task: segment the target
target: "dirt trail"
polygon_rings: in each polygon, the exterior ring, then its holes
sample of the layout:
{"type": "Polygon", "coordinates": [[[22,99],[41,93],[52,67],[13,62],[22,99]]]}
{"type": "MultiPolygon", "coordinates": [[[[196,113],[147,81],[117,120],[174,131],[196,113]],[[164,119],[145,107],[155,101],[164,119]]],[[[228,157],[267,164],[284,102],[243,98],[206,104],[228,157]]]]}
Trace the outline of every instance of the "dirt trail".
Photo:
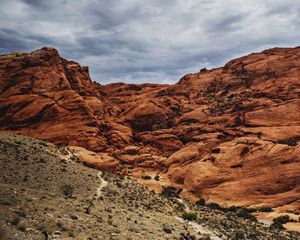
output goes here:
{"type": "Polygon", "coordinates": [[[184,206],[184,211],[188,213],[190,212],[190,209],[183,199],[179,198],[176,198],[177,201],[184,206]]]}
{"type": "Polygon", "coordinates": [[[96,191],[96,200],[99,199],[100,195],[101,197],[101,192],[104,187],[107,186],[108,182],[103,179],[102,177],[102,173],[100,170],[98,173],[98,177],[100,181],[100,184],[96,191]]]}
{"type": "Polygon", "coordinates": [[[185,223],[191,226],[194,230],[195,231],[199,233],[199,232],[203,234],[207,234],[209,235],[211,240],[222,240],[222,238],[218,237],[214,232],[207,228],[201,225],[196,222],[190,221],[186,221],[183,219],[179,217],[175,217],[175,219],[182,223],[185,223]]]}

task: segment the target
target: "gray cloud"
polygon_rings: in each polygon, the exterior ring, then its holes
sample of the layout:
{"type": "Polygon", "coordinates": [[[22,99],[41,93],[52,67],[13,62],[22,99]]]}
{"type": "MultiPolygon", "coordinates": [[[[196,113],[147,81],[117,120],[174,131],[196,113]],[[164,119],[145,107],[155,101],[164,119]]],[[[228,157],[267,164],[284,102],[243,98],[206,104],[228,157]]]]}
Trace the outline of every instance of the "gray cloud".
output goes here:
{"type": "Polygon", "coordinates": [[[174,83],[184,74],[197,71],[204,66],[210,68],[220,66],[230,59],[249,53],[277,46],[294,46],[299,45],[300,33],[300,2],[292,0],[250,0],[246,1],[236,0],[153,0],[148,2],[139,0],[112,0],[108,1],[100,0],[51,0],[1,0],[0,5],[0,52],[23,51],[29,51],[45,46],[56,47],[63,57],[75,60],[90,67],[92,79],[102,83],[121,81],[141,83],[145,82],[174,83]]]}

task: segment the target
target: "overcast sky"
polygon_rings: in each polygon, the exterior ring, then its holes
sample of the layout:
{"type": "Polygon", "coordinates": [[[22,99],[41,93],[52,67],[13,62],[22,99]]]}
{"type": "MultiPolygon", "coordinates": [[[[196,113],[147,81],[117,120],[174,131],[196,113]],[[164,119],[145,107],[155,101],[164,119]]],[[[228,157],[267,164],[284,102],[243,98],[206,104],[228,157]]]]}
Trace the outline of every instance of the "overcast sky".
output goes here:
{"type": "Polygon", "coordinates": [[[144,82],[171,83],[177,82],[182,75],[191,72],[195,72],[204,67],[210,68],[224,65],[230,59],[250,53],[277,46],[300,46],[300,0],[152,0],[148,1],[136,0],[0,0],[0,54],[15,51],[31,51],[44,46],[57,48],[63,57],[77,61],[82,65],[89,65],[92,79],[103,84],[111,82],[125,82],[140,83],[144,82]]]}

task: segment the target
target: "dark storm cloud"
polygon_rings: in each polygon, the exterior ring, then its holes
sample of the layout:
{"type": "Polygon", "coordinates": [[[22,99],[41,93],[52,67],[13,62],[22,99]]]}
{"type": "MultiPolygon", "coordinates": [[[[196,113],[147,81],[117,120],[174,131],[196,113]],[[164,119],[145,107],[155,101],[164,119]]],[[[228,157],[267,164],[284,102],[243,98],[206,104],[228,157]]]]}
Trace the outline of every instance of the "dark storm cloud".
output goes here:
{"type": "Polygon", "coordinates": [[[74,1],[68,0],[0,0],[0,52],[23,51],[30,51],[47,45],[58,49],[63,57],[75,60],[84,65],[89,65],[92,79],[103,83],[116,81],[137,82],[157,82],[166,83],[175,82],[184,74],[197,71],[203,67],[218,67],[234,57],[276,46],[294,46],[299,45],[300,33],[300,2],[292,0],[250,0],[246,1],[236,0],[153,0],[148,2],[139,0],[78,0],[74,1]]]}
{"type": "Polygon", "coordinates": [[[36,8],[40,8],[42,9],[51,7],[51,5],[47,3],[51,2],[50,1],[36,0],[21,0],[25,3],[31,6],[32,7],[36,8]]]}

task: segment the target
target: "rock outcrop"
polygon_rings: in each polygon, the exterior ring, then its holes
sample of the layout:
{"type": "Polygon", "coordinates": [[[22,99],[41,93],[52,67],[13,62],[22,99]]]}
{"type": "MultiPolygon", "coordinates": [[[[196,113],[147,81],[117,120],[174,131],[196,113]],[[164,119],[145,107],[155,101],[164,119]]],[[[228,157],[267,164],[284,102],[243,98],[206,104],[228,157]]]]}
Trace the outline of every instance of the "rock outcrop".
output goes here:
{"type": "Polygon", "coordinates": [[[54,49],[45,48],[31,53],[0,55],[0,131],[22,134],[50,141],[57,144],[80,146],[100,154],[89,163],[99,168],[131,175],[138,177],[149,173],[161,176],[162,181],[156,184],[172,185],[182,190],[181,196],[195,201],[202,197],[208,202],[218,202],[224,205],[269,206],[282,211],[300,213],[300,48],[276,48],[253,54],[231,61],[223,67],[185,75],[176,85],[139,84],[141,85],[120,83],[103,85],[92,82],[89,77],[87,67],[81,67],[75,62],[62,59],[54,49]]]}

